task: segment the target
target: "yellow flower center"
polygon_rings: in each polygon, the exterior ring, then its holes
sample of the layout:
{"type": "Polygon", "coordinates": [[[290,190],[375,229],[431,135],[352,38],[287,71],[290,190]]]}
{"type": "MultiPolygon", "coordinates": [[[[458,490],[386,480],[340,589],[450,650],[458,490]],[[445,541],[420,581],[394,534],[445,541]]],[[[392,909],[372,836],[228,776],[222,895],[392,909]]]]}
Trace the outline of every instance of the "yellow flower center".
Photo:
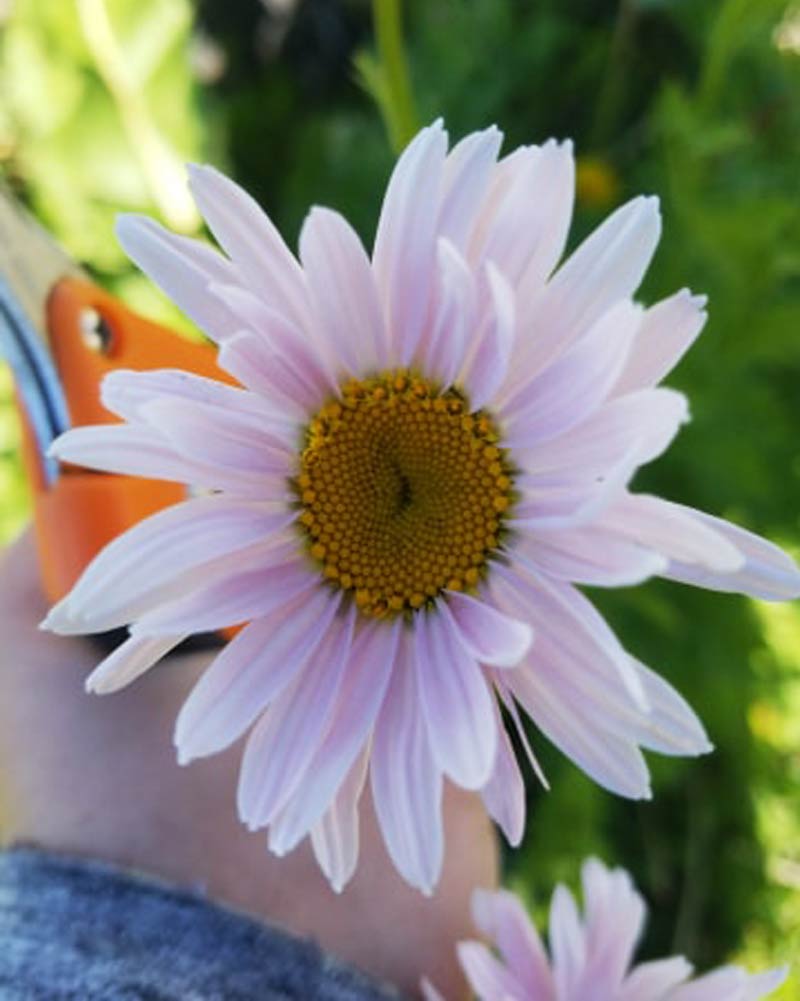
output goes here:
{"type": "Polygon", "coordinates": [[[481,580],[503,534],[505,517],[512,502],[512,471],[492,418],[484,412],[470,413],[464,397],[454,388],[443,391],[428,381],[401,370],[343,384],[339,398],[325,405],[309,423],[294,487],[301,509],[299,519],[312,559],[331,583],[350,593],[363,613],[376,617],[409,614],[432,601],[445,590],[470,590],[481,580]]]}

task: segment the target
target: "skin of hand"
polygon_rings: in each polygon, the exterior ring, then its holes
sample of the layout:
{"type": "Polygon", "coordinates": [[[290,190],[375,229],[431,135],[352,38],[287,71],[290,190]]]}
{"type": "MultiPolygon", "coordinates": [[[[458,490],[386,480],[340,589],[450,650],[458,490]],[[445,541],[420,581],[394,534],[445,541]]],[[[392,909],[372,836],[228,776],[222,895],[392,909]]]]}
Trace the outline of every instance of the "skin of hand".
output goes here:
{"type": "Polygon", "coordinates": [[[465,993],[453,950],[456,940],[474,936],[468,911],[472,888],[496,886],[498,862],[495,834],[477,797],[448,787],[445,797],[446,848],[444,869],[436,895],[427,899],[404,883],[385,854],[367,790],[362,798],[361,849],[357,873],[342,895],[334,894],[318,868],[307,840],[290,856],[279,860],[268,853],[265,833],[248,833],[236,817],[235,791],[241,746],[183,768],[177,765],[170,737],[177,711],[208,660],[208,653],[173,656],[121,693],[100,698],[83,693],[83,680],[103,655],[90,641],[57,637],[37,630],[47,606],[40,590],[33,538],[28,531],[0,557],[0,833],[2,843],[31,842],[45,849],[99,859],[135,869],[208,894],[210,898],[300,935],[313,937],[328,951],[415,996],[423,973],[454,999],[465,993]]]}

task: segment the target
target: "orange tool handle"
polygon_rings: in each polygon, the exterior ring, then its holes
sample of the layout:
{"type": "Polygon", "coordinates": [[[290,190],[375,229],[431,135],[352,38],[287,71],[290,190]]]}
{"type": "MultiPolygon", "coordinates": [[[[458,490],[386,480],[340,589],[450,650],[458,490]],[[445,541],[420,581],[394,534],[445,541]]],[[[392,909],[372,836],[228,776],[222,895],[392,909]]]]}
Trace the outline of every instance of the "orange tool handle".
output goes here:
{"type": "MultiPolygon", "coordinates": [[[[147,369],[175,367],[230,383],[231,379],[216,366],[214,352],[209,346],[191,342],[135,314],[93,284],[69,278],[56,284],[47,302],[47,317],[52,355],[64,389],[72,427],[119,421],[101,405],[99,390],[102,377],[116,368],[147,369]],[[108,337],[94,348],[85,334],[87,311],[96,312],[108,337]]],[[[54,484],[47,486],[35,440],[23,413],[23,452],[27,471],[34,490],[35,525],[43,587],[49,600],[55,603],[69,591],[89,561],[113,538],[153,512],[186,498],[186,488],[180,484],[90,471],[66,464],[54,484]]]]}

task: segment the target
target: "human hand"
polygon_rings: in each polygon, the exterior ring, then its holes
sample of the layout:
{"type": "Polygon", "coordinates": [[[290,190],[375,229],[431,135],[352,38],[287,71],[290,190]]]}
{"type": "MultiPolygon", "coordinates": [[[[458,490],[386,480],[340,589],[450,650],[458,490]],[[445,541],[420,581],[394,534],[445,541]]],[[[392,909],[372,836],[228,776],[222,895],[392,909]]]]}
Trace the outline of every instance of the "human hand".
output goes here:
{"type": "Polygon", "coordinates": [[[424,972],[453,998],[464,990],[455,962],[454,942],[470,935],[469,899],[473,886],[493,887],[497,877],[497,848],[491,826],[477,797],[449,788],[445,797],[445,825],[448,850],[438,891],[428,900],[407,886],[387,857],[365,792],[358,871],[342,895],[335,895],[319,870],[307,841],[288,858],[278,860],[268,853],[264,835],[246,832],[236,816],[235,793],[239,748],[179,768],[171,742],[174,717],[207,662],[207,654],[174,655],[122,693],[100,700],[84,693],[82,682],[103,654],[86,640],[60,638],[36,629],[47,608],[39,587],[33,539],[28,531],[8,551],[0,564],[0,834],[4,842],[29,842],[50,850],[96,858],[140,870],[180,885],[203,890],[209,897],[298,934],[315,938],[327,950],[412,994],[424,972]]]}

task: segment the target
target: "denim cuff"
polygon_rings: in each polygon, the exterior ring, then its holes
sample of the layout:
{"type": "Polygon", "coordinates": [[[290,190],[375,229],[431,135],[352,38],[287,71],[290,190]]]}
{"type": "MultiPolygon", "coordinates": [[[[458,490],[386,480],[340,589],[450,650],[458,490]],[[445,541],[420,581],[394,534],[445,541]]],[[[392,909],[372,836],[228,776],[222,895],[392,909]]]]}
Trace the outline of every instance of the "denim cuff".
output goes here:
{"type": "Polygon", "coordinates": [[[399,1001],[399,992],[376,983],[322,951],[314,942],[300,939],[203,899],[198,895],[105,864],[18,847],[0,853],[0,1000],[5,1001],[399,1001]]]}

